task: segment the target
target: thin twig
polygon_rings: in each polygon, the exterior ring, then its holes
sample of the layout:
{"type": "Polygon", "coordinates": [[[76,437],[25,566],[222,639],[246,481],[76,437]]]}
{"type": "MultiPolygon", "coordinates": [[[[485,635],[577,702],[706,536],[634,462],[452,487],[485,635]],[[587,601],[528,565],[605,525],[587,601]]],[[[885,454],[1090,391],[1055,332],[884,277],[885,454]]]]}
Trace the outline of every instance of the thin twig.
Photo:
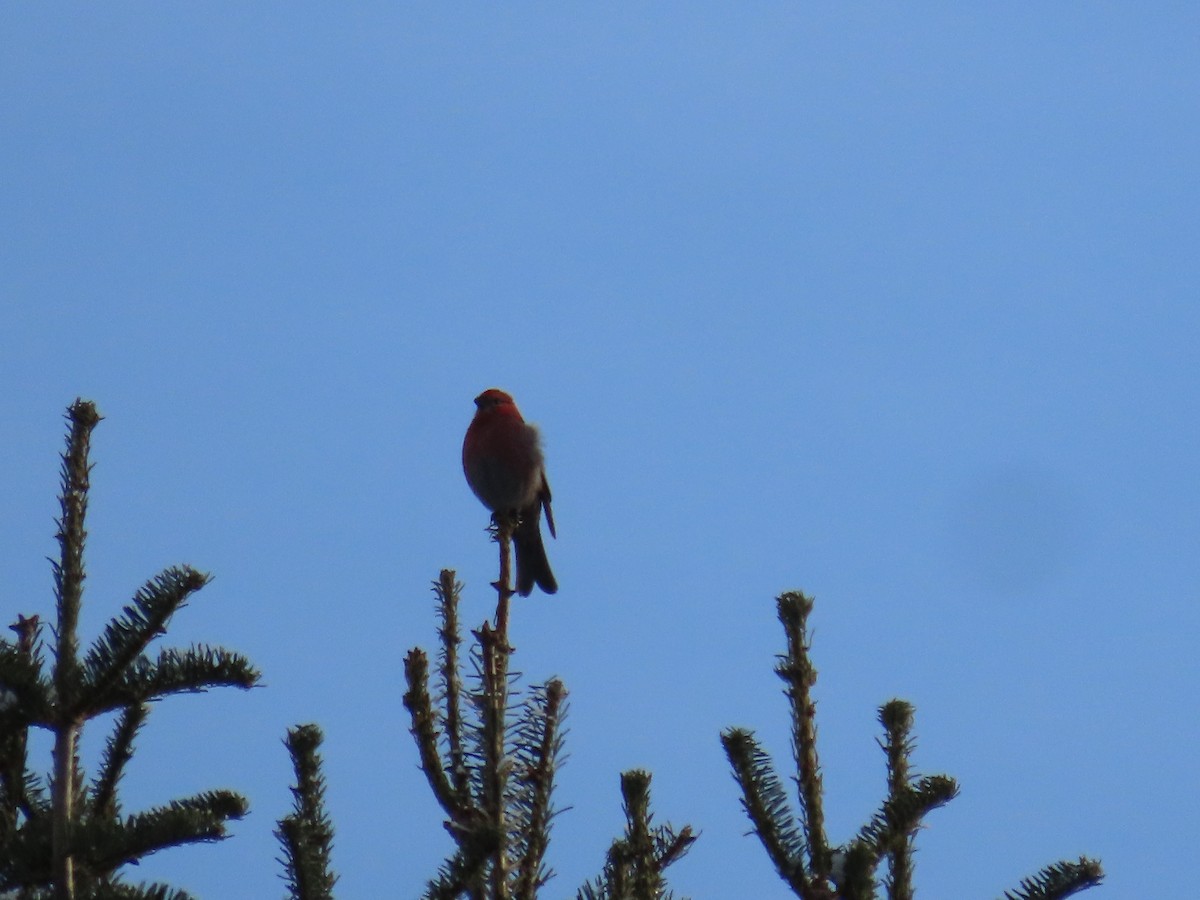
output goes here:
{"type": "Polygon", "coordinates": [[[497,514],[493,516],[495,535],[499,548],[499,557],[500,571],[498,581],[492,584],[497,589],[498,597],[495,620],[495,630],[500,639],[508,649],[508,634],[509,602],[514,593],[511,583],[511,562],[512,534],[516,524],[510,517],[497,514]]]}

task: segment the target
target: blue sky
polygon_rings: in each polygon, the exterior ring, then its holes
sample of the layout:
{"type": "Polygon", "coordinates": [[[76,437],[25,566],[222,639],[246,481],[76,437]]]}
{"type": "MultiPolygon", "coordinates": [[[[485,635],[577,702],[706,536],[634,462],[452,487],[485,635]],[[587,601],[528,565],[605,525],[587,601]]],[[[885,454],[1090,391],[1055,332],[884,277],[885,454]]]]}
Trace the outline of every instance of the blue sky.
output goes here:
{"type": "MultiPolygon", "coordinates": [[[[717,734],[731,724],[754,728],[784,767],[789,757],[785,705],[770,666],[782,643],[772,597],[790,587],[813,593],[817,695],[831,838],[845,841],[878,805],[884,781],[874,710],[895,695],[917,705],[918,771],[958,777],[963,796],[931,816],[919,838],[917,882],[925,897],[995,897],[1044,864],[1083,853],[1102,858],[1110,879],[1096,896],[1131,897],[1190,857],[1200,824],[1198,635],[1200,238],[1197,11],[1187,4],[930,5],[720,4],[327,7],[265,4],[8,6],[0,14],[0,487],[3,615],[52,610],[50,570],[62,409],[82,394],[108,417],[97,432],[85,628],[91,636],[153,572],[186,561],[216,576],[172,626],[172,643],[216,642],[245,652],[265,670],[265,690],[174,699],[155,708],[125,788],[129,810],[216,785],[245,791],[253,810],[226,844],[160,855],[132,873],[231,900],[280,895],[272,827],[289,806],[285,728],[312,720],[323,726],[342,897],[415,896],[449,848],[407,732],[400,663],[409,646],[435,646],[430,581],[447,565],[467,584],[463,619],[477,626],[493,605],[494,551],[459,466],[460,441],[480,389],[503,386],[544,433],[560,538],[548,547],[562,590],[518,602],[513,614],[514,666],[537,682],[557,674],[571,690],[570,728],[547,896],[567,896],[597,871],[620,824],[619,771],[650,768],[657,816],[704,832],[671,884],[694,898],[788,897],[743,819],[717,734]]],[[[1154,884],[1155,897],[1187,897],[1178,880],[1154,884]]]]}

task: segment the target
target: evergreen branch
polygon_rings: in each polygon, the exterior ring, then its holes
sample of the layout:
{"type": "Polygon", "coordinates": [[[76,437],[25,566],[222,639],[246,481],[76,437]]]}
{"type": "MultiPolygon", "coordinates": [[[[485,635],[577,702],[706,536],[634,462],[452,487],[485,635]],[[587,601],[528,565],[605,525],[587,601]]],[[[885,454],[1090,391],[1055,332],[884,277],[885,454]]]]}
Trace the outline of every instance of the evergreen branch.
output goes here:
{"type": "MultiPolygon", "coordinates": [[[[899,798],[909,787],[909,760],[915,748],[911,735],[914,717],[914,706],[897,698],[880,707],[879,720],[885,731],[885,740],[882,745],[887,759],[888,795],[890,799],[899,798]]],[[[912,833],[908,832],[904,836],[894,840],[888,849],[889,865],[889,875],[887,883],[889,900],[913,900],[913,846],[912,833]]]]}
{"type": "Polygon", "coordinates": [[[654,860],[654,845],[650,831],[649,792],[650,773],[640,770],[631,770],[621,774],[621,788],[627,821],[627,833],[625,841],[625,862],[631,870],[631,886],[633,895],[638,898],[658,898],[664,882],[654,860]]]}
{"type": "Polygon", "coordinates": [[[38,815],[27,820],[22,827],[5,836],[4,844],[0,848],[0,896],[7,896],[7,892],[15,892],[16,897],[23,898],[22,890],[29,891],[37,886],[50,884],[52,877],[52,824],[48,802],[38,815]]]}
{"type": "MultiPolygon", "coordinates": [[[[15,811],[19,811],[26,819],[19,829],[16,815],[10,815],[5,824],[5,830],[0,831],[0,863],[4,860],[6,847],[22,839],[25,834],[37,833],[49,819],[51,812],[51,804],[48,797],[49,787],[43,777],[34,772],[25,770],[17,780],[14,796],[6,796],[4,803],[15,804],[15,811]]],[[[0,864],[0,874],[5,870],[0,864]]]]}
{"type": "MultiPolygon", "coordinates": [[[[107,873],[166,847],[197,841],[217,840],[225,836],[224,820],[242,818],[246,811],[246,800],[230,792],[216,791],[172,802],[169,806],[128,818],[124,823],[87,817],[77,824],[71,848],[76,899],[91,897],[97,898],[155,896],[187,898],[187,894],[156,885],[139,888],[112,881],[107,873]],[[129,892],[147,889],[148,895],[129,892]]],[[[26,822],[0,856],[0,892],[15,892],[16,897],[50,897],[56,884],[50,824],[47,815],[26,822]]]]}
{"type": "Polygon", "coordinates": [[[545,685],[534,689],[526,701],[515,740],[514,795],[510,807],[518,864],[513,895],[518,900],[534,900],[538,889],[550,879],[551,873],[544,868],[543,862],[550,838],[550,823],[555,814],[551,802],[555,773],[561,757],[563,744],[562,723],[565,716],[565,687],[560,680],[551,680],[545,685]]]}
{"type": "Polygon", "coordinates": [[[576,896],[577,900],[666,900],[672,896],[667,889],[663,871],[683,856],[696,839],[689,825],[677,832],[670,825],[651,829],[652,816],[649,810],[649,796],[650,774],[640,770],[629,770],[621,775],[621,785],[627,822],[625,835],[612,843],[602,876],[582,886],[576,896]]]}
{"type": "Polygon", "coordinates": [[[78,399],[68,409],[67,418],[71,424],[66,450],[62,455],[59,528],[56,536],[60,546],[60,560],[53,564],[56,600],[56,639],[53,677],[57,700],[53,727],[55,738],[53,753],[54,775],[52,781],[52,864],[57,897],[61,900],[71,900],[75,887],[74,864],[69,847],[71,827],[75,817],[78,782],[77,742],[80,720],[71,713],[78,695],[79,673],[77,629],[85,576],[83,557],[86,538],[85,524],[91,467],[88,460],[91,433],[101,418],[92,403],[78,399]]]}
{"type": "Polygon", "coordinates": [[[654,855],[656,866],[661,872],[684,857],[698,838],[690,826],[685,826],[677,832],[670,824],[656,827],[651,835],[654,843],[654,855]]]}
{"type": "Polygon", "coordinates": [[[467,829],[449,828],[459,847],[458,852],[441,867],[437,879],[428,883],[422,900],[456,900],[465,894],[475,900],[484,896],[483,875],[488,862],[502,841],[500,834],[486,824],[480,823],[478,827],[467,829]]]}
{"type": "Polygon", "coordinates": [[[27,617],[18,613],[16,622],[8,627],[18,635],[17,648],[40,665],[42,658],[42,646],[40,638],[41,627],[40,616],[35,614],[27,617]]]}
{"type": "Polygon", "coordinates": [[[823,883],[829,879],[831,858],[824,826],[823,801],[823,785],[816,745],[815,703],[811,696],[811,688],[816,684],[817,674],[809,656],[810,645],[807,632],[807,618],[813,608],[813,600],[800,592],[786,592],[777,598],[777,613],[785,632],[787,644],[786,654],[779,658],[776,673],[786,684],[785,690],[791,710],[793,751],[799,777],[801,820],[804,829],[814,883],[823,883]]]}
{"type": "Polygon", "coordinates": [[[1099,885],[1103,881],[1104,875],[1100,862],[1081,856],[1077,862],[1062,861],[1049,865],[1032,877],[1023,879],[1018,889],[1014,892],[1005,891],[1004,900],[1060,900],[1080,891],[1099,885]]]}
{"type": "Polygon", "coordinates": [[[460,803],[466,803],[470,794],[470,777],[465,757],[463,741],[463,724],[460,705],[461,691],[458,656],[458,648],[461,643],[457,617],[457,608],[463,585],[455,580],[454,570],[443,569],[433,587],[437,597],[440,623],[438,632],[441,645],[439,664],[440,690],[445,707],[445,732],[449,762],[447,768],[460,803]]]}
{"type": "Polygon", "coordinates": [[[750,731],[743,729],[727,729],[720,737],[733,771],[734,777],[742,791],[742,805],[778,873],[798,896],[808,897],[810,883],[804,867],[804,839],[794,824],[795,820],[782,785],[775,772],[769,756],[758,744],[750,731]]]}
{"type": "Polygon", "coordinates": [[[31,814],[29,794],[25,791],[29,774],[27,770],[27,743],[28,731],[25,727],[5,728],[0,734],[0,851],[17,827],[19,814],[24,813],[27,817],[31,814]]]}
{"type": "Polygon", "coordinates": [[[28,819],[32,820],[49,812],[50,806],[48,795],[50,788],[44,777],[31,771],[25,772],[23,792],[28,803],[22,808],[28,819]]]}
{"type": "MultiPolygon", "coordinates": [[[[482,782],[482,811],[489,826],[501,835],[507,835],[507,786],[512,764],[506,753],[506,724],[509,686],[508,663],[510,651],[505,631],[493,630],[486,621],[476,634],[480,644],[482,667],[482,695],[478,698],[481,704],[482,782]]],[[[492,853],[490,886],[492,900],[509,900],[510,858],[506,840],[500,840],[492,853]]],[[[507,608],[505,593],[501,590],[500,606],[507,608]]]]}
{"type": "Polygon", "coordinates": [[[195,896],[184,891],[165,885],[156,883],[137,885],[131,885],[120,882],[108,882],[95,885],[94,887],[77,892],[77,900],[196,900],[195,896]]]}
{"type": "Polygon", "coordinates": [[[164,885],[124,883],[114,870],[168,846],[224,838],[228,821],[245,815],[246,800],[225,790],[201,794],[122,820],[118,818],[117,791],[137,733],[146,716],[145,701],[180,691],[197,691],[223,684],[251,687],[260,676],[244,658],[223,650],[204,647],[164,652],[153,662],[143,652],[188,594],[203,585],[208,577],[186,567],[168,570],[147,584],[81,660],[77,631],[85,578],[84,553],[90,473],[90,435],[100,418],[93,404],[78,399],[67,411],[69,430],[61,467],[60,515],[57,521],[58,560],[53,561],[56,605],[52,667],[45,676],[37,617],[19,618],[17,647],[0,640],[0,895],[29,900],[84,900],[90,898],[154,898],[158,900],[190,900],[187,894],[164,885]],[[78,736],[84,723],[98,713],[122,708],[93,783],[86,786],[79,760],[78,736]],[[28,768],[26,737],[31,724],[47,728],[54,734],[53,769],[49,791],[28,768]]]}
{"type": "Polygon", "coordinates": [[[0,848],[4,847],[16,832],[19,813],[30,819],[42,811],[45,804],[37,778],[28,771],[27,743],[29,726],[33,724],[48,724],[51,714],[51,685],[41,677],[41,662],[37,639],[38,616],[18,616],[18,622],[12,627],[20,635],[16,646],[0,640],[0,848]]]}
{"type": "Polygon", "coordinates": [[[403,698],[403,704],[410,714],[411,722],[410,730],[417,744],[421,762],[421,767],[439,804],[453,822],[463,821],[470,807],[462,801],[451,786],[438,751],[437,718],[428,689],[428,660],[424,652],[418,648],[414,648],[406,655],[404,667],[408,689],[403,698]]]}
{"type": "Polygon", "coordinates": [[[855,839],[843,854],[835,854],[835,862],[838,856],[842,856],[840,870],[834,879],[838,889],[835,896],[848,900],[874,900],[876,893],[875,873],[879,858],[872,846],[864,841],[855,839]]]}
{"type": "Polygon", "coordinates": [[[80,851],[81,859],[86,854],[89,870],[99,872],[107,872],[169,847],[198,842],[214,842],[227,837],[226,825],[229,821],[242,819],[248,811],[248,802],[241,796],[228,790],[215,790],[187,797],[127,818],[123,823],[104,823],[93,819],[89,830],[89,846],[80,851]]]}
{"type": "Polygon", "coordinates": [[[167,624],[174,613],[184,605],[188,597],[208,583],[211,577],[188,566],[170,568],[157,575],[136,592],[131,605],[125,606],[122,615],[113,619],[91,647],[84,660],[84,677],[89,700],[104,696],[136,662],[150,643],[165,631],[167,624]]]}
{"type": "Polygon", "coordinates": [[[18,647],[6,641],[0,641],[0,724],[6,729],[31,726],[52,727],[54,687],[43,676],[39,661],[18,647]]]}
{"type": "Polygon", "coordinates": [[[91,715],[180,693],[202,693],[213,687],[229,686],[248,689],[256,685],[261,676],[257,669],[242,655],[217,647],[199,645],[183,650],[169,648],[163,650],[154,662],[140,655],[120,673],[119,677],[89,699],[87,713],[91,715]]]}
{"type": "Polygon", "coordinates": [[[116,789],[124,773],[125,767],[132,757],[134,740],[148,716],[149,708],[145,704],[139,703],[125,707],[121,712],[103,753],[99,773],[93,784],[91,799],[92,814],[100,818],[115,818],[119,813],[119,805],[116,798],[116,789]]]}
{"type": "Polygon", "coordinates": [[[66,418],[70,425],[60,469],[60,515],[56,537],[60,546],[60,559],[53,563],[57,612],[55,677],[60,701],[65,703],[72,697],[77,665],[77,629],[85,572],[83,558],[86,535],[85,524],[91,468],[89,457],[91,432],[102,418],[91,402],[77,399],[67,410],[66,418]]]}
{"type": "Polygon", "coordinates": [[[296,778],[296,787],[292,788],[294,799],[294,812],[280,821],[276,833],[284,849],[285,878],[293,900],[332,900],[337,877],[330,869],[333,828],[324,806],[325,783],[321,768],[321,758],[317,752],[323,738],[320,728],[310,724],[290,729],[285,742],[292,759],[296,778]]]}
{"type": "Polygon", "coordinates": [[[873,858],[876,864],[895,842],[905,840],[916,831],[925,815],[932,810],[944,805],[958,795],[958,786],[954,779],[942,775],[922,778],[914,784],[905,787],[898,793],[888,798],[882,807],[860,831],[857,839],[871,849],[873,858]]]}

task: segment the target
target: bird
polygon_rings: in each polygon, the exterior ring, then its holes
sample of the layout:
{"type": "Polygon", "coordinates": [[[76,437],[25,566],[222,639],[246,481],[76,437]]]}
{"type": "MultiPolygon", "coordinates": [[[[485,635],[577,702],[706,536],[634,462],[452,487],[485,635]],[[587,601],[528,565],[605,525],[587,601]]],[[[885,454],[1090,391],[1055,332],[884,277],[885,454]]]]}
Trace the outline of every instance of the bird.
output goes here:
{"type": "Polygon", "coordinates": [[[469,487],[497,521],[507,517],[516,521],[513,536],[516,559],[516,589],[521,596],[529,596],[535,584],[546,594],[554,594],[558,587],[547,558],[540,527],[541,514],[544,510],[550,535],[557,537],[551,506],[551,491],[546,476],[539,430],[524,420],[510,394],[492,387],[475,397],[476,412],[465,434],[462,451],[463,470],[469,487]]]}

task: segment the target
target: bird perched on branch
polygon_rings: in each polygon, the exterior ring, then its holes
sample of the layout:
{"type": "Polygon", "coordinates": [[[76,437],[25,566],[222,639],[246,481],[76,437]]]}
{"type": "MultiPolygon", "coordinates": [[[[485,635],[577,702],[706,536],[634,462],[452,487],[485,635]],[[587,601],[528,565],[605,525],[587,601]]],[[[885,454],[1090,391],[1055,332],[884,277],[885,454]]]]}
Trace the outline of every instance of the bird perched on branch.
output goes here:
{"type": "Polygon", "coordinates": [[[464,473],[471,489],[498,521],[506,517],[517,521],[513,534],[516,559],[516,588],[520,595],[529,596],[535,584],[548,594],[557,592],[557,583],[549,565],[540,530],[541,513],[544,509],[550,534],[556,536],[551,507],[551,493],[545,473],[543,453],[537,428],[525,422],[511,396],[503,391],[492,388],[475,397],[477,411],[466,432],[462,452],[464,473]]]}

